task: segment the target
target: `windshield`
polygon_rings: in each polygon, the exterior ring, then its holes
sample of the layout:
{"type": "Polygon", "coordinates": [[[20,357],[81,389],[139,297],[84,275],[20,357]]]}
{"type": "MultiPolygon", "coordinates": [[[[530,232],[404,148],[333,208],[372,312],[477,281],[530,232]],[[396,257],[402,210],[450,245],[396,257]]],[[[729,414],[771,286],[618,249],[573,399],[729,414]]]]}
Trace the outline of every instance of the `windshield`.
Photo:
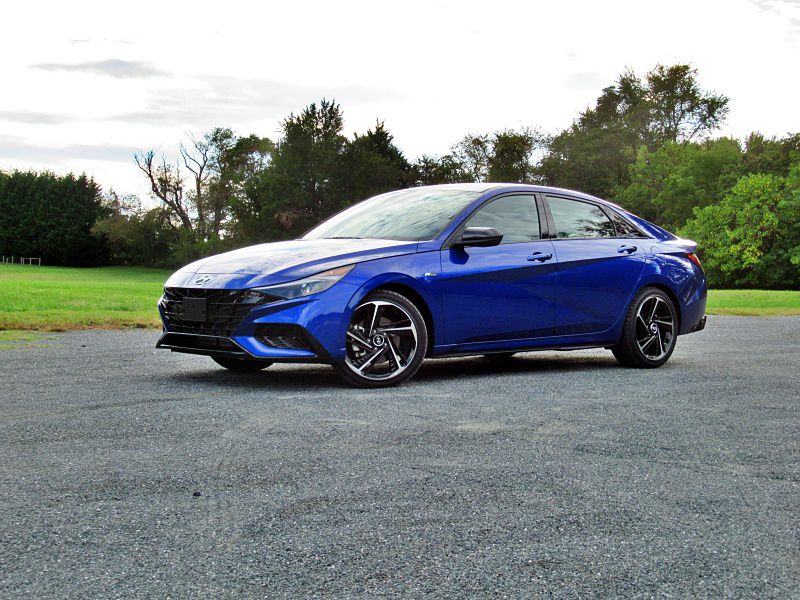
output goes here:
{"type": "Polygon", "coordinates": [[[302,239],[343,238],[363,238],[417,241],[432,240],[481,193],[476,191],[422,188],[410,188],[373,197],[351,207],[322,223],[305,235],[302,239]]]}

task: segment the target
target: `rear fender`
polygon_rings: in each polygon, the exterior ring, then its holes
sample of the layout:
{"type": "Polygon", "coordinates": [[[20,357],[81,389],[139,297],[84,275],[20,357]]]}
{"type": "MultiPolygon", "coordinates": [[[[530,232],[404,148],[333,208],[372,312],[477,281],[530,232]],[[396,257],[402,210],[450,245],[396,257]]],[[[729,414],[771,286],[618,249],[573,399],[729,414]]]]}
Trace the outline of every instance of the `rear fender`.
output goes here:
{"type": "Polygon", "coordinates": [[[707,296],[707,281],[704,272],[685,256],[696,250],[697,244],[690,240],[674,240],[656,244],[646,266],[645,272],[640,281],[640,288],[650,286],[660,287],[669,293],[676,303],[680,323],[679,334],[690,333],[704,316],[707,296]]]}

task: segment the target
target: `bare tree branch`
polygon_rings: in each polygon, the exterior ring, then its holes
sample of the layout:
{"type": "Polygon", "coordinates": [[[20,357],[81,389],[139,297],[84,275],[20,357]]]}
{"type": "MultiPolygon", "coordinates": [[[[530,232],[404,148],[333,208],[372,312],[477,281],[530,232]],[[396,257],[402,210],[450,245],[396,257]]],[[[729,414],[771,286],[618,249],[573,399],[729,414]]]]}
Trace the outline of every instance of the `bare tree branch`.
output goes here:
{"type": "Polygon", "coordinates": [[[164,203],[180,221],[183,226],[189,230],[193,230],[193,225],[183,195],[183,184],[178,165],[174,168],[166,162],[166,158],[162,155],[160,165],[155,162],[155,154],[154,149],[134,155],[137,166],[147,177],[151,187],[152,194],[164,203]]]}

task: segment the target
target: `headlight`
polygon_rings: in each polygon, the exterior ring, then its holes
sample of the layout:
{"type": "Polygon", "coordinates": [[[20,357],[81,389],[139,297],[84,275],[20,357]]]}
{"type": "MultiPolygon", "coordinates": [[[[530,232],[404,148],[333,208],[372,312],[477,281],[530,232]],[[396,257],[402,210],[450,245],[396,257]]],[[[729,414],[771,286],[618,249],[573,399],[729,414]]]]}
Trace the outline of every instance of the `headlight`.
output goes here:
{"type": "Polygon", "coordinates": [[[281,297],[285,299],[291,299],[321,292],[326,290],[332,286],[352,270],[355,265],[347,265],[316,274],[306,278],[288,283],[254,289],[252,291],[281,297]]]}

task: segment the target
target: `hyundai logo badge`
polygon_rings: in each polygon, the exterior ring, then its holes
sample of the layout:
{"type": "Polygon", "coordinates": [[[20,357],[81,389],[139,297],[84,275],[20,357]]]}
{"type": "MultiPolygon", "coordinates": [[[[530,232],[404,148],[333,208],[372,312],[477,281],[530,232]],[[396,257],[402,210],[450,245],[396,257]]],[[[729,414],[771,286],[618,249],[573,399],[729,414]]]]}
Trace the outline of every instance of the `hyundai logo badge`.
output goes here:
{"type": "Polygon", "coordinates": [[[204,285],[212,280],[214,278],[210,275],[204,275],[194,280],[194,284],[199,285],[204,285]]]}

